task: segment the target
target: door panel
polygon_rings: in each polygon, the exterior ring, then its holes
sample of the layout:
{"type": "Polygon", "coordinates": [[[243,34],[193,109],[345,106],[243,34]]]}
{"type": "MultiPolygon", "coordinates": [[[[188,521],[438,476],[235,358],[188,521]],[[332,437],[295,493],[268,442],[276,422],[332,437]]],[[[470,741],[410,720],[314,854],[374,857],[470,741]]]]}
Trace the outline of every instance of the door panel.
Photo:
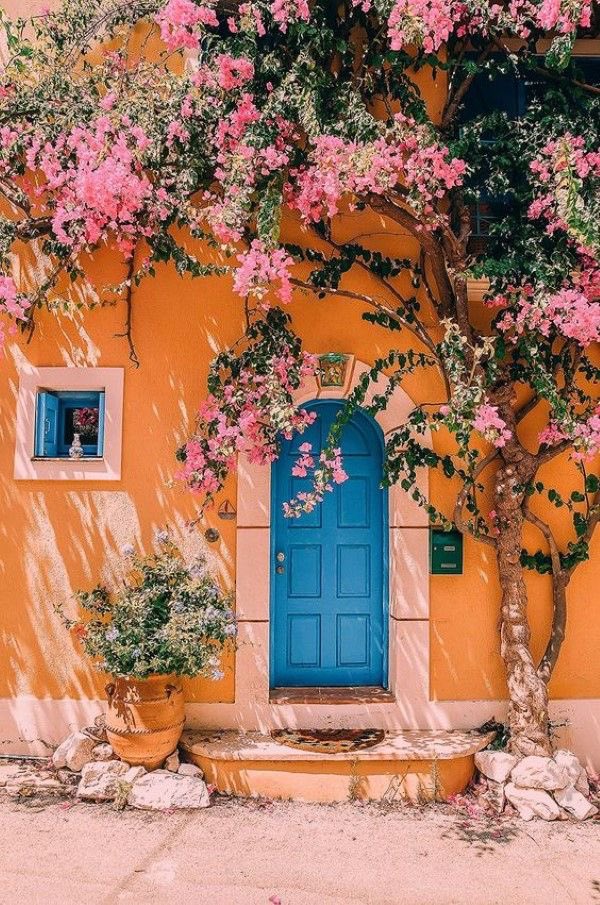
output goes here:
{"type": "Polygon", "coordinates": [[[326,494],[322,505],[296,519],[284,519],[281,505],[302,490],[311,489],[310,480],[293,477],[290,472],[303,442],[313,443],[313,452],[318,453],[343,402],[333,400],[316,402],[306,407],[318,414],[317,420],[304,435],[283,444],[281,457],[273,466],[271,665],[271,685],[276,686],[309,686],[382,685],[386,683],[385,669],[387,636],[384,616],[387,510],[387,493],[380,488],[383,450],[381,433],[377,425],[360,411],[344,429],[340,443],[349,479],[326,494]]]}

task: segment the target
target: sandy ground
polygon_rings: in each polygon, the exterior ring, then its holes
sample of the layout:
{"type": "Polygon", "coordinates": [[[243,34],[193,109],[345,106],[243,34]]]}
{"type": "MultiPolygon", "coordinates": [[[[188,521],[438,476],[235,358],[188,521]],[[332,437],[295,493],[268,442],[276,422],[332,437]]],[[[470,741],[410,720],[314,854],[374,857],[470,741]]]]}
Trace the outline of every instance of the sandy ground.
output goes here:
{"type": "Polygon", "coordinates": [[[138,905],[274,905],[472,905],[588,905],[600,902],[600,823],[518,824],[508,820],[490,823],[467,818],[442,807],[424,810],[353,805],[330,806],[245,802],[220,799],[207,811],[159,814],[84,804],[19,802],[4,798],[0,803],[0,904],[8,905],[111,905],[123,902],[138,905]]]}

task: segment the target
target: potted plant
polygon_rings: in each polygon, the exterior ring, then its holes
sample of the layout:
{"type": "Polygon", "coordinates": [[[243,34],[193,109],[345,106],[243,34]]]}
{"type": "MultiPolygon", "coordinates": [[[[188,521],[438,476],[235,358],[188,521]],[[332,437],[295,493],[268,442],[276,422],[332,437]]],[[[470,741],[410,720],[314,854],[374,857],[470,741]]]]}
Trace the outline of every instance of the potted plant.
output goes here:
{"type": "Polygon", "coordinates": [[[189,565],[165,531],[157,533],[158,552],[143,556],[136,554],[132,545],[122,549],[130,565],[128,576],[114,593],[101,585],[90,591],[79,591],[75,596],[85,613],[84,618],[73,620],[61,615],[67,627],[73,631],[97,669],[111,674],[113,680],[106,685],[108,700],[106,727],[108,739],[116,753],[125,761],[154,770],[175,749],[182,731],[185,717],[181,678],[203,676],[216,679],[222,676],[219,668],[224,647],[232,643],[236,630],[230,599],[216,584],[201,556],[189,565]]]}

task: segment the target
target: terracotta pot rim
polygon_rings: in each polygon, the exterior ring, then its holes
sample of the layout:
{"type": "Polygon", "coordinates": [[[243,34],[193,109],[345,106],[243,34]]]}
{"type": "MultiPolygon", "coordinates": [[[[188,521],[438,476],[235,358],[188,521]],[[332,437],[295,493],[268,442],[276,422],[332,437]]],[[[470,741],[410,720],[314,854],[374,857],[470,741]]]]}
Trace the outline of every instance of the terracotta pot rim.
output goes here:
{"type": "Polygon", "coordinates": [[[115,681],[140,683],[149,681],[164,680],[172,680],[174,679],[179,680],[181,677],[176,673],[157,673],[141,678],[130,676],[117,675],[111,674],[111,678],[115,681]]]}

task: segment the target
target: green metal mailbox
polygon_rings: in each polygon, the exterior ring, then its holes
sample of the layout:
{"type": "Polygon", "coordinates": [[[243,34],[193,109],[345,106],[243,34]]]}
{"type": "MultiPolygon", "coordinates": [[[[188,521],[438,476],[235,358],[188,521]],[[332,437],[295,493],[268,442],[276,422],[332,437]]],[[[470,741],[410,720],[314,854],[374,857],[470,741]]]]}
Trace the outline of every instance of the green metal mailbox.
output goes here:
{"type": "Polygon", "coordinates": [[[431,574],[463,574],[463,537],[460,531],[454,530],[446,531],[440,528],[431,528],[430,535],[430,564],[431,574]]]}

